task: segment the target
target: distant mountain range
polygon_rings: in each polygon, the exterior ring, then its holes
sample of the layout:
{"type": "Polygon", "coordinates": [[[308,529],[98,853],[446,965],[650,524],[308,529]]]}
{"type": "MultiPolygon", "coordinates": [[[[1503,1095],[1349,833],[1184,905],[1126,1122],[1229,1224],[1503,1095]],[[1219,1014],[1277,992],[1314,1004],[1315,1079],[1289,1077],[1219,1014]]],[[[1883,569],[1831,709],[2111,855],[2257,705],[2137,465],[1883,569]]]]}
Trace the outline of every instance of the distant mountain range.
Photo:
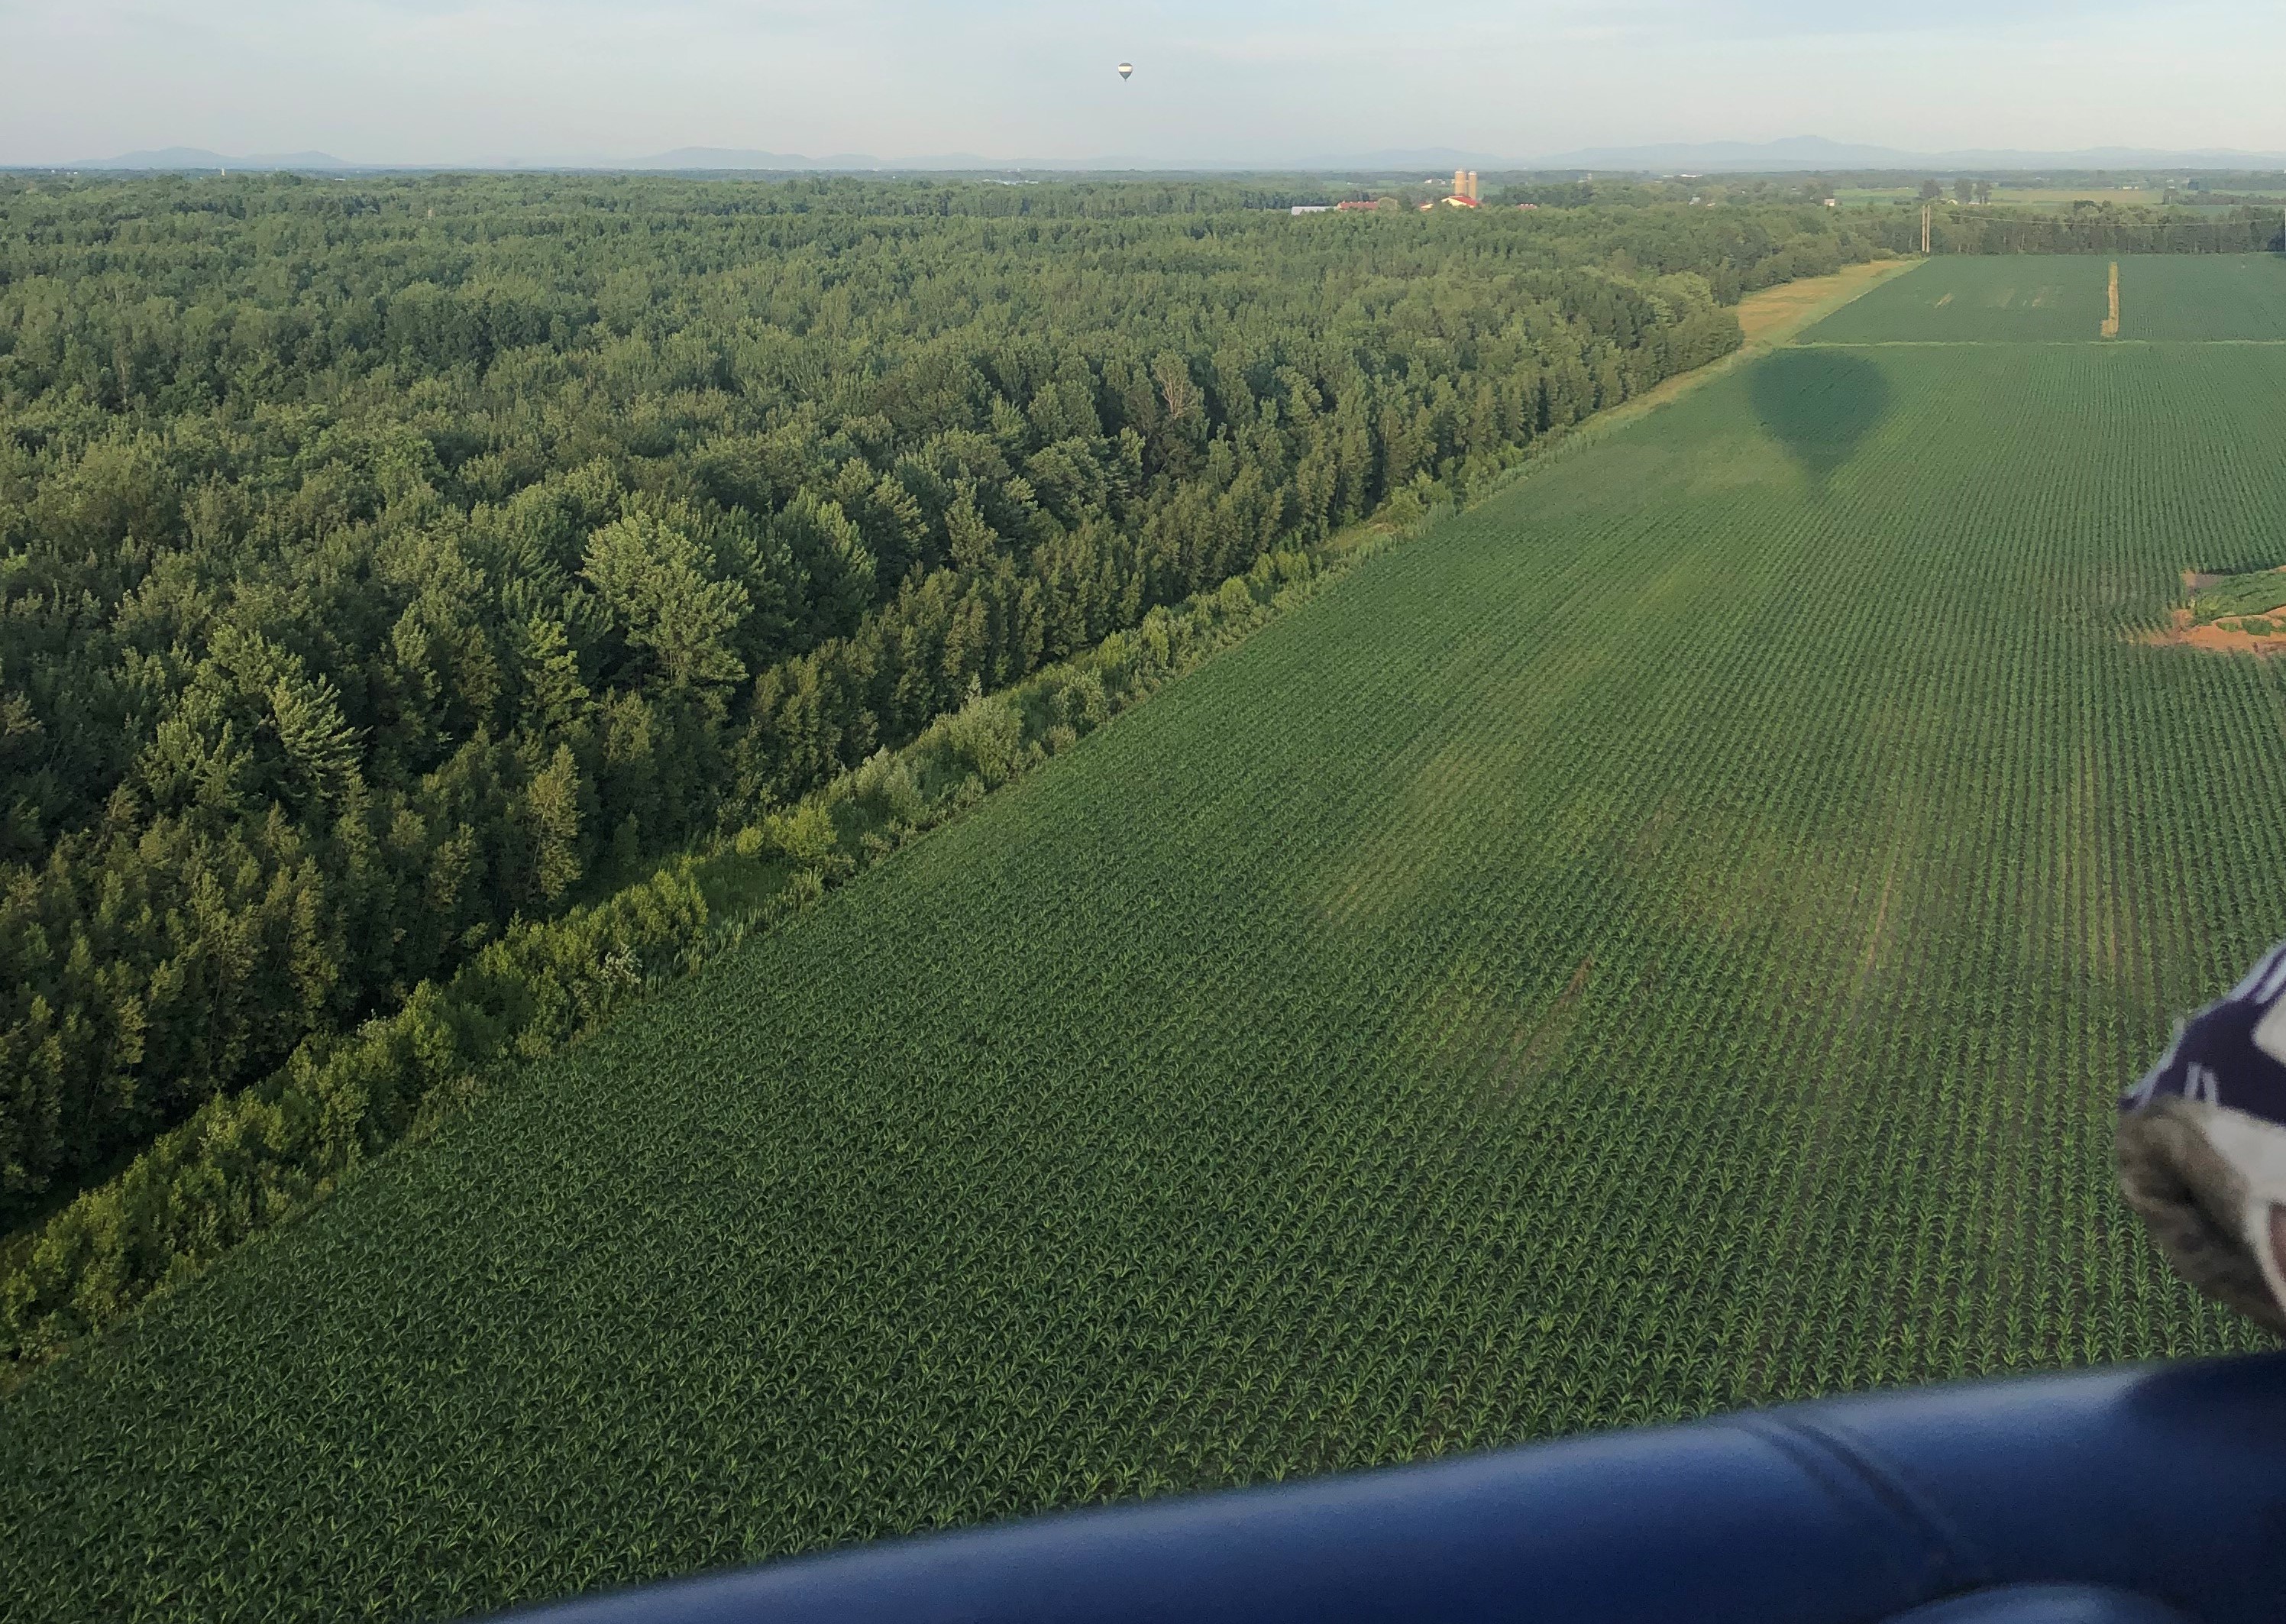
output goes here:
{"type": "Polygon", "coordinates": [[[958,152],[891,161],[863,154],[837,154],[818,157],[754,149],[692,146],[632,159],[613,156],[480,157],[464,162],[414,165],[353,163],[322,153],[229,156],[202,148],[177,146],[51,167],[86,171],[204,171],[225,169],[256,171],[367,172],[457,170],[690,172],[1051,171],[1054,172],[1255,170],[1265,169],[1409,169],[1422,164],[1454,166],[1470,156],[1443,149],[1377,154],[1353,160],[1327,159],[1272,166],[1226,162],[1184,162],[1113,154],[1086,159],[1008,160],[958,152]]]}
{"type": "Polygon", "coordinates": [[[1586,148],[1525,160],[1446,147],[1400,148],[1273,162],[1180,161],[1110,154],[1083,160],[1005,160],[960,153],[895,160],[847,153],[820,157],[739,148],[688,146],[642,158],[495,158],[447,165],[358,164],[318,151],[233,156],[182,146],[60,166],[83,170],[295,170],[312,172],[370,172],[394,169],[469,169],[816,172],[910,171],[1188,172],[1299,171],[1356,174],[1442,173],[1460,166],[1485,170],[1588,170],[1711,173],[1883,169],[1925,171],[2162,169],[2243,170],[2286,167],[2286,154],[2216,149],[2188,152],[2113,146],[2059,153],[1984,148],[1925,154],[1808,136],[1760,143],[1727,141],[1586,148]]]}
{"type": "Polygon", "coordinates": [[[134,152],[109,159],[83,162],[60,167],[79,169],[109,170],[199,170],[227,168],[251,170],[344,170],[359,167],[320,152],[227,156],[201,148],[175,146],[160,149],[134,152]]]}
{"type": "Polygon", "coordinates": [[[1837,142],[1817,137],[1797,137],[1764,143],[1709,142],[1582,149],[1533,160],[1527,167],[1551,169],[1606,169],[1636,171],[1759,172],[1832,169],[2057,169],[2072,170],[2155,168],[2235,169],[2278,168],[2286,163],[2282,154],[2215,149],[2188,152],[2109,146],[2061,153],[1986,148],[1921,154],[1876,146],[1837,142]]]}
{"type": "MultiPolygon", "coordinates": [[[[360,172],[472,170],[792,171],[950,170],[1030,169],[1073,169],[1137,167],[1141,161],[1115,159],[1015,162],[966,154],[950,154],[890,162],[869,154],[837,154],[817,158],[753,149],[692,146],[633,159],[609,156],[481,157],[462,162],[426,164],[355,163],[321,152],[231,155],[197,147],[174,146],[48,167],[95,171],[195,171],[210,170],[360,172]]],[[[1188,167],[1160,163],[1154,168],[1188,167]]]]}
{"type": "Polygon", "coordinates": [[[1106,154],[1085,159],[997,159],[974,154],[957,153],[895,160],[847,154],[815,159],[800,155],[727,148],[688,147],[650,157],[595,166],[635,170],[854,170],[954,171],[997,170],[1085,172],[1314,171],[1370,172],[1449,169],[1458,167],[1517,167],[1495,155],[1443,147],[1397,149],[1344,156],[1315,156],[1283,162],[1245,162],[1224,159],[1184,161],[1126,154],[1106,154]]]}
{"type": "Polygon", "coordinates": [[[1510,169],[1523,167],[1511,159],[1487,153],[1443,147],[1386,149],[1354,154],[1311,156],[1278,167],[1301,170],[1378,173],[1419,170],[1431,173],[1462,168],[1510,169]]]}

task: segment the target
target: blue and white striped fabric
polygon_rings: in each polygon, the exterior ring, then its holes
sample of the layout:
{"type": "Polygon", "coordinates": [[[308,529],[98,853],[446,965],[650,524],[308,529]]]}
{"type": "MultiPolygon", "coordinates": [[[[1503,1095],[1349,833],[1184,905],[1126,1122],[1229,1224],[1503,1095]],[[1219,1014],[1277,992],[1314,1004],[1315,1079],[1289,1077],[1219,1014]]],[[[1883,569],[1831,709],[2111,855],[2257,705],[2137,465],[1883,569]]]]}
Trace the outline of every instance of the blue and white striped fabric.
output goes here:
{"type": "Polygon", "coordinates": [[[2229,993],[2178,1026],[2172,1044],[2155,1067],[2121,1097],[2122,1112],[2136,1111],[2165,1096],[2216,1106],[2286,1126],[2286,942],[2272,950],[2229,993]]]}

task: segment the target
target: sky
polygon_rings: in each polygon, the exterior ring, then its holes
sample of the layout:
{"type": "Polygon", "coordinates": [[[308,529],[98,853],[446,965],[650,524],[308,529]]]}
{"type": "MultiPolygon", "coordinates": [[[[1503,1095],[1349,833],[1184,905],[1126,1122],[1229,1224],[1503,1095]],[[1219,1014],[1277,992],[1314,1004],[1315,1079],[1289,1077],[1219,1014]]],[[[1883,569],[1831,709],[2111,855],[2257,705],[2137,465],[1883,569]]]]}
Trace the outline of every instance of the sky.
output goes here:
{"type": "Polygon", "coordinates": [[[1399,148],[1453,147],[1520,160],[1589,146],[1816,135],[1924,152],[1980,146],[2063,151],[2098,146],[2286,151],[2286,8],[2274,0],[0,0],[0,163],[62,163],[176,145],[234,154],[317,151],[369,164],[629,160],[687,146],[910,160],[961,152],[997,160],[1275,162],[1399,148]]]}

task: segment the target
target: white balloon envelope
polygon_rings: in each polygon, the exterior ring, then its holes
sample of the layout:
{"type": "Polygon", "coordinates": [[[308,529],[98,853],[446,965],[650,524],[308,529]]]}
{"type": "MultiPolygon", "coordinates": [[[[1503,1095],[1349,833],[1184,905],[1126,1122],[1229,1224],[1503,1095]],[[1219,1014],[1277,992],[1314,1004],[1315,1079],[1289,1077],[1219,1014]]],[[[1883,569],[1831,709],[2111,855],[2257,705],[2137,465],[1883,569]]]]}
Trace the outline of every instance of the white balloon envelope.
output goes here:
{"type": "Polygon", "coordinates": [[[1131,77],[1133,71],[1131,63],[1123,62],[1117,65],[1117,72],[1123,81],[1131,77]]]}

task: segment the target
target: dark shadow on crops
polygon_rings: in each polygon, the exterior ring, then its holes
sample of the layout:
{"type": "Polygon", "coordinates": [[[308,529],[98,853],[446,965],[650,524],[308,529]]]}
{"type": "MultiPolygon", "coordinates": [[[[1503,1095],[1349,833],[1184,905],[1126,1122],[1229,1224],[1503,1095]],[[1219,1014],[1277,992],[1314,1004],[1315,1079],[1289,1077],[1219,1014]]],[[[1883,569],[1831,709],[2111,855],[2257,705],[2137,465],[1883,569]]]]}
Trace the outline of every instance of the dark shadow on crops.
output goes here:
{"type": "Polygon", "coordinates": [[[1752,401],[1762,425],[1821,482],[1843,464],[1888,412],[1891,392],[1887,376],[1873,362],[1848,351],[1818,349],[1781,351],[1752,370],[1752,401]]]}

